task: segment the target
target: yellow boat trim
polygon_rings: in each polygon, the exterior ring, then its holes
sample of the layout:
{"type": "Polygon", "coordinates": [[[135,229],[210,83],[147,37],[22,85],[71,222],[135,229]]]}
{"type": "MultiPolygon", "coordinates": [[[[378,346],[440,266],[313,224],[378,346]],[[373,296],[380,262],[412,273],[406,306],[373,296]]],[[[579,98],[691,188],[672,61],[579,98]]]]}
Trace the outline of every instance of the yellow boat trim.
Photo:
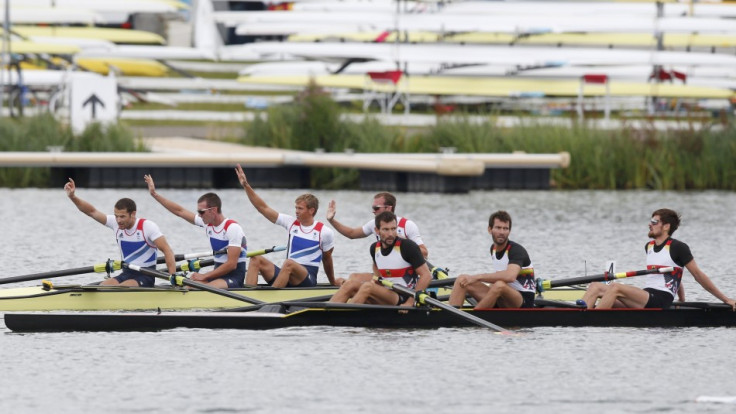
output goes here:
{"type": "MultiPolygon", "coordinates": [[[[413,76],[408,80],[401,80],[398,85],[399,89],[409,94],[422,95],[461,95],[507,97],[532,96],[547,96],[576,97],[581,83],[577,80],[523,79],[512,78],[413,76]]],[[[628,82],[612,80],[609,85],[611,97],[653,96],[669,98],[692,98],[729,99],[736,96],[732,90],[676,84],[665,84],[628,82]]],[[[239,82],[250,84],[292,86],[306,86],[312,79],[320,86],[333,88],[372,89],[389,92],[395,89],[392,85],[372,83],[366,75],[325,75],[313,77],[305,75],[288,75],[286,76],[242,76],[238,78],[239,82]]],[[[584,96],[606,96],[605,85],[588,85],[583,88],[584,96]]]]}
{"type": "Polygon", "coordinates": [[[72,38],[78,38],[104,40],[115,43],[130,44],[141,44],[162,45],[166,44],[165,38],[157,34],[145,31],[124,29],[89,27],[73,27],[53,26],[49,27],[35,26],[13,26],[11,30],[19,35],[27,38],[36,36],[45,37],[72,38]]]}
{"type": "Polygon", "coordinates": [[[162,77],[168,75],[168,68],[164,65],[157,61],[148,59],[123,58],[105,57],[79,57],[74,60],[78,65],[86,69],[103,75],[107,75],[112,67],[116,68],[122,75],[130,76],[162,77]]]}

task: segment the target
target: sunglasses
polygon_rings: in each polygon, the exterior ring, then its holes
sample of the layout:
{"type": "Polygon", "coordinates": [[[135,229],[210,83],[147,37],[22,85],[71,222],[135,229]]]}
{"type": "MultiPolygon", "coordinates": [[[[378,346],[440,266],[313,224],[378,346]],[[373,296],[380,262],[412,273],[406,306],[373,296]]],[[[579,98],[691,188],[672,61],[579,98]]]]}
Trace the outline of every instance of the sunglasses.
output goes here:
{"type": "Polygon", "coordinates": [[[216,207],[207,207],[209,208],[202,209],[198,209],[197,212],[200,216],[204,214],[207,211],[216,207]]]}
{"type": "Polygon", "coordinates": [[[386,208],[388,206],[384,205],[373,205],[372,208],[374,212],[377,211],[382,208],[386,208]]]}
{"type": "Polygon", "coordinates": [[[660,220],[656,219],[650,219],[650,224],[655,225],[659,224],[660,222],[660,220]]]}

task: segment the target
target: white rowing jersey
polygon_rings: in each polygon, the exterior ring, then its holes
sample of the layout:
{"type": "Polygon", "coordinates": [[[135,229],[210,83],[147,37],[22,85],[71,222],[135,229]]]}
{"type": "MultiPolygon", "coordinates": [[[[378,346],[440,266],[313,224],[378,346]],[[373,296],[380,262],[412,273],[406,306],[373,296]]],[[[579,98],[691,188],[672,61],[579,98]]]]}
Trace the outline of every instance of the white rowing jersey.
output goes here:
{"type": "Polygon", "coordinates": [[[333,249],[334,245],[334,232],[329,227],[325,226],[322,222],[316,221],[310,226],[304,226],[292,216],[280,213],[276,221],[277,224],[285,228],[289,233],[287,256],[298,263],[305,266],[319,266],[322,259],[322,253],[333,249]]]}
{"type": "Polygon", "coordinates": [[[534,277],[533,266],[528,254],[523,246],[509,240],[505,250],[499,259],[494,244],[491,248],[492,266],[495,272],[505,271],[508,267],[509,263],[520,265],[522,271],[517,277],[509,286],[518,291],[523,292],[529,292],[536,293],[536,287],[534,277]]]}
{"type": "Polygon", "coordinates": [[[117,223],[114,215],[107,215],[107,220],[105,225],[115,231],[116,239],[120,249],[123,261],[135,265],[143,267],[156,266],[157,250],[154,241],[163,236],[158,226],[153,222],[149,220],[138,218],[131,229],[120,229],[117,223]]]}
{"type": "MultiPolygon", "coordinates": [[[[245,263],[247,260],[247,242],[242,227],[235,220],[225,219],[219,226],[209,225],[205,224],[200,215],[195,216],[194,224],[205,229],[206,234],[210,242],[211,247],[213,251],[218,251],[225,248],[232,247],[238,247],[242,249],[237,263],[245,263]]],[[[224,264],[227,260],[227,253],[222,253],[214,256],[215,263],[224,264]]]]}
{"type": "Polygon", "coordinates": [[[689,248],[686,244],[677,240],[669,238],[664,242],[662,246],[656,246],[655,241],[651,240],[646,246],[646,259],[647,269],[667,267],[674,267],[675,271],[670,273],[646,275],[646,288],[650,288],[665,291],[671,293],[675,298],[682,279],[684,265],[690,262],[692,258],[689,248]]]}
{"type": "MultiPolygon", "coordinates": [[[[418,227],[414,221],[405,218],[397,216],[397,233],[400,238],[412,240],[418,245],[424,245],[423,241],[419,232],[418,227]]],[[[374,219],[367,222],[362,228],[365,235],[368,236],[372,234],[375,235],[376,239],[380,240],[375,228],[375,219],[374,219]]]]}
{"type": "Polygon", "coordinates": [[[404,286],[414,290],[418,279],[418,275],[415,269],[426,263],[417,245],[411,241],[397,239],[394,244],[387,250],[382,249],[380,241],[372,244],[370,250],[372,254],[374,263],[382,277],[388,279],[397,285],[404,286]]]}

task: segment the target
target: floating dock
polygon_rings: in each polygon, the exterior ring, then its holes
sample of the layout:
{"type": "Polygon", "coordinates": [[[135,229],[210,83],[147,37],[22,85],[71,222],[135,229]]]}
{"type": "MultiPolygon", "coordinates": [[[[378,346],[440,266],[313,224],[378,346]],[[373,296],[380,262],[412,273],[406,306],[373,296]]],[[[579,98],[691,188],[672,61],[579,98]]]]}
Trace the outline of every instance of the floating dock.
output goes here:
{"type": "Polygon", "coordinates": [[[543,154],[512,153],[508,154],[446,154],[340,153],[308,152],[244,146],[213,141],[179,138],[149,139],[147,143],[152,152],[142,153],[98,152],[0,152],[0,167],[39,167],[50,168],[50,186],[60,186],[71,176],[81,188],[137,188],[143,185],[143,174],[155,175],[157,186],[164,188],[235,188],[240,186],[232,167],[239,163],[243,166],[252,185],[257,188],[309,188],[312,170],[323,168],[358,169],[360,176],[360,190],[373,191],[463,193],[473,190],[502,189],[548,189],[550,185],[550,169],[569,167],[570,159],[569,153],[543,154]]]}

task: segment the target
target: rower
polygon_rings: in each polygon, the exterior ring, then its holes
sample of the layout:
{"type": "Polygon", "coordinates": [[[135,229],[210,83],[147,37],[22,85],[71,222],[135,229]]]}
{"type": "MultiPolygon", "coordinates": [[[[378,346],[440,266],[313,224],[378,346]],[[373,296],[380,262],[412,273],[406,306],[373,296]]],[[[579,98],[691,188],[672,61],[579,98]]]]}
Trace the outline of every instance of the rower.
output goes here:
{"type": "Polygon", "coordinates": [[[505,211],[500,210],[493,213],[489,218],[488,231],[494,241],[490,249],[493,272],[471,275],[465,274],[458,276],[453,286],[453,290],[448,303],[454,306],[462,306],[468,294],[478,301],[474,309],[499,308],[534,308],[535,283],[532,263],[526,249],[521,245],[509,239],[512,223],[510,215],[505,211]]]}
{"type": "MultiPolygon", "coordinates": [[[[341,223],[335,218],[336,214],[336,203],[334,199],[330,201],[326,215],[327,220],[333,227],[337,231],[344,236],[352,239],[363,238],[374,234],[377,240],[380,240],[376,228],[375,221],[375,217],[386,210],[395,214],[396,204],[396,197],[392,194],[388,192],[380,192],[373,197],[372,208],[374,217],[367,222],[361,227],[349,227],[341,223]]],[[[413,240],[418,246],[424,258],[428,257],[428,251],[423,241],[418,228],[415,222],[406,218],[397,216],[397,233],[399,238],[413,240]]],[[[351,288],[333,296],[331,301],[336,302],[345,302],[349,299],[342,293],[352,291],[357,291],[360,284],[370,281],[373,276],[373,273],[351,273],[347,281],[343,278],[337,278],[336,282],[338,286],[342,286],[346,282],[354,284],[351,288]]]]}
{"type": "MultiPolygon", "coordinates": [[[[106,215],[98,210],[91,204],[76,195],[76,186],[74,180],[69,177],[69,181],[65,184],[64,189],[68,197],[81,212],[115,231],[122,258],[127,263],[147,268],[155,268],[158,249],[163,252],[169,274],[173,274],[176,270],[176,266],[174,254],[167,241],[157,225],[153,221],[136,217],[137,209],[135,202],[129,198],[122,198],[115,203],[113,215],[106,215]]],[[[120,275],[104,280],[100,285],[117,285],[139,287],[152,287],[155,282],[155,278],[130,269],[123,269],[120,275]]]]}
{"type": "Polygon", "coordinates": [[[206,273],[193,272],[188,275],[190,279],[222,289],[233,288],[242,288],[245,280],[247,253],[247,244],[243,229],[239,223],[223,215],[221,199],[217,194],[210,192],[203,195],[198,199],[196,212],[188,210],[175,202],[167,199],[156,191],[154,180],[151,175],[144,175],[151,196],[170,212],[192,224],[205,229],[205,233],[208,237],[213,252],[227,248],[226,253],[214,254],[214,269],[206,273]]]}
{"type": "Polygon", "coordinates": [[[645,246],[647,268],[674,267],[674,272],[648,275],[645,289],[629,285],[614,283],[608,285],[598,282],[590,285],[579,304],[588,308],[607,309],[616,307],[637,308],[669,308],[677,295],[680,301],[685,301],[685,294],[682,282],[683,267],[687,269],[701,286],[720,300],[732,307],[736,312],[736,302],[722,293],[696,263],[688,245],[671,237],[678,228],[681,221],[680,214],[670,209],[663,208],[654,211],[648,224],[649,230],[648,237],[652,239],[645,246]]]}
{"type": "MultiPolygon", "coordinates": [[[[394,284],[418,291],[422,291],[428,287],[431,277],[427,264],[418,245],[410,239],[403,239],[398,236],[397,216],[389,211],[383,211],[374,218],[375,229],[379,236],[379,241],[373,243],[370,248],[370,252],[373,262],[374,274],[390,280],[394,284]]],[[[352,284],[346,283],[340,289],[336,295],[341,294],[347,297],[346,301],[352,298],[352,303],[361,304],[365,303],[370,304],[408,306],[415,305],[415,299],[409,295],[405,297],[379,283],[361,283],[356,290],[352,284]]]]}
{"type": "Polygon", "coordinates": [[[273,223],[285,228],[288,232],[289,241],[288,243],[287,258],[280,268],[266,258],[259,256],[252,258],[246,276],[246,283],[250,285],[256,285],[259,273],[270,286],[277,287],[293,286],[300,287],[316,287],[319,268],[321,262],[330,284],[335,284],[332,256],[334,248],[334,234],[332,230],[321,222],[313,220],[318,208],[319,201],[317,197],[311,194],[303,194],[295,199],[295,216],[280,213],[267,205],[248,183],[245,173],[241,166],[237,164],[236,171],[239,181],[243,187],[250,202],[263,216],[273,223]]]}

